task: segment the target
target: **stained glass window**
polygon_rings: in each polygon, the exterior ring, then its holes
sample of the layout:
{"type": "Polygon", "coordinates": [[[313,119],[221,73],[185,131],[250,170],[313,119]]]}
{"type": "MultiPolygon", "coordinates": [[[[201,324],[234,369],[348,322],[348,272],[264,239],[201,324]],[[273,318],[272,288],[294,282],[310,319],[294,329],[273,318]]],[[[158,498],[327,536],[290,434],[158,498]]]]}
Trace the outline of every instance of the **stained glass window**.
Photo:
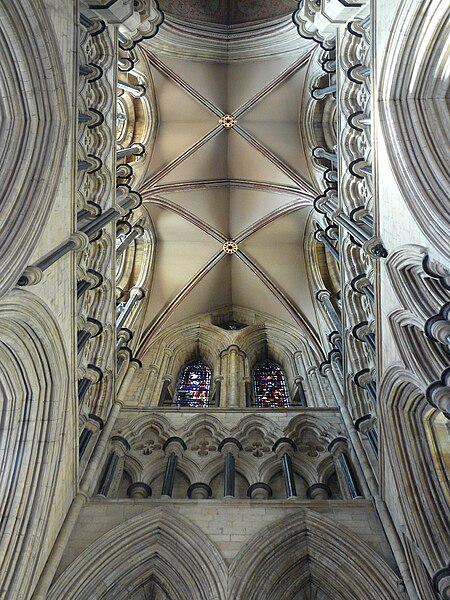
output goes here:
{"type": "Polygon", "coordinates": [[[201,361],[197,360],[189,363],[181,370],[178,383],[176,399],[177,406],[194,407],[207,407],[209,404],[209,400],[211,380],[211,371],[209,367],[201,361]]]}
{"type": "Polygon", "coordinates": [[[253,374],[254,393],[255,405],[258,407],[283,408],[289,405],[288,395],[284,375],[282,369],[275,363],[268,360],[254,367],[253,374]]]}

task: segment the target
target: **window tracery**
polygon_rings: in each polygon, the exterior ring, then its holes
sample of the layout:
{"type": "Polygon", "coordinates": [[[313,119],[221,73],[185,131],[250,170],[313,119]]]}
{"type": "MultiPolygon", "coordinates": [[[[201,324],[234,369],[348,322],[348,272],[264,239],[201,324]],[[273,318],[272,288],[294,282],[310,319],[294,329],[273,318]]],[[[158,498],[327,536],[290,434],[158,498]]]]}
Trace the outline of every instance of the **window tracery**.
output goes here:
{"type": "Polygon", "coordinates": [[[211,384],[211,370],[205,363],[199,360],[195,360],[185,365],[180,374],[177,387],[176,401],[176,405],[186,407],[196,408],[197,407],[208,407],[209,403],[211,384]]]}
{"type": "Polygon", "coordinates": [[[284,374],[280,366],[271,361],[267,360],[255,367],[253,371],[254,402],[257,407],[283,408],[289,406],[289,401],[284,374]]]}

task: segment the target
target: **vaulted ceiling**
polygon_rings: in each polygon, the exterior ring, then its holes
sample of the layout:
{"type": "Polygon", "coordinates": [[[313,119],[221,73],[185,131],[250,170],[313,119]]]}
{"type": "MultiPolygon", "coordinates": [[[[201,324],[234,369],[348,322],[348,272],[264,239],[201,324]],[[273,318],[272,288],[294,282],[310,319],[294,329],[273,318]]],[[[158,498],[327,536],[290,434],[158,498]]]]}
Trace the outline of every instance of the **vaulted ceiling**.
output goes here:
{"type": "Polygon", "coordinates": [[[269,58],[211,61],[199,60],[164,52],[159,44],[157,51],[148,42],[144,49],[155,87],[159,118],[158,135],[140,191],[156,231],[157,247],[154,276],[145,323],[148,339],[166,326],[193,315],[232,306],[241,306],[270,315],[300,327],[312,341],[315,337],[316,322],[306,272],[303,249],[305,227],[315,194],[308,177],[304,151],[299,131],[299,115],[307,65],[311,50],[284,52],[269,58]],[[220,124],[219,120],[228,113],[238,121],[229,129],[220,124]],[[230,239],[239,247],[233,254],[224,253],[223,246],[230,239]]]}
{"type": "Polygon", "coordinates": [[[294,8],[292,0],[160,0],[159,4],[162,10],[171,17],[173,15],[184,19],[228,25],[248,22],[257,20],[274,18],[292,13],[294,8]]]}

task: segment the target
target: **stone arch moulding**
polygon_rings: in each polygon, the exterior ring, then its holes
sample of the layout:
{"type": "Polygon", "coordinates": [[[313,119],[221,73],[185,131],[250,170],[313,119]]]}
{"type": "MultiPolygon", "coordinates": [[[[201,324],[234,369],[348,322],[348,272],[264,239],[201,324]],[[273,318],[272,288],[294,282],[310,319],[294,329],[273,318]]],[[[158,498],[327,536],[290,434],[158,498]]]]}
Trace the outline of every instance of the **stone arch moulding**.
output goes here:
{"type": "Polygon", "coordinates": [[[94,597],[99,600],[128,600],[131,591],[139,587],[154,574],[159,580],[177,582],[177,594],[174,600],[197,600],[202,597],[209,600],[226,600],[226,580],[227,568],[218,550],[198,528],[166,507],[141,514],[112,529],[87,548],[62,574],[49,591],[48,600],[89,600],[94,597]]]}
{"type": "Polygon", "coordinates": [[[450,545],[447,533],[449,528],[449,520],[448,487],[442,487],[433,465],[434,461],[425,430],[425,419],[434,409],[426,402],[419,378],[397,364],[387,368],[379,387],[380,422],[387,450],[384,460],[389,461],[396,484],[398,504],[403,516],[405,530],[408,536],[419,551],[421,558],[431,577],[446,565],[450,551],[450,545]],[[394,451],[401,447],[402,453],[394,451]],[[414,494],[409,493],[411,489],[416,490],[414,494]]]}
{"type": "Polygon", "coordinates": [[[400,600],[403,596],[398,589],[399,579],[380,556],[343,527],[313,512],[300,513],[287,516],[271,525],[255,536],[241,549],[230,566],[228,599],[237,600],[259,600],[263,598],[292,598],[311,583],[319,586],[330,598],[360,600],[400,600]]]}
{"type": "Polygon", "coordinates": [[[44,565],[56,533],[70,503],[75,485],[75,457],[72,440],[62,433],[75,429],[69,415],[74,414],[75,392],[69,388],[69,372],[62,335],[55,319],[50,315],[47,307],[34,295],[22,290],[15,290],[5,298],[0,309],[0,444],[2,451],[0,486],[0,512],[3,516],[0,532],[0,586],[3,599],[29,598],[40,572],[44,565]],[[58,476],[62,464],[66,467],[67,480],[58,476]],[[53,534],[49,533],[50,514],[54,522],[53,534]],[[41,545],[46,534],[47,544],[41,545]]]}
{"type": "Polygon", "coordinates": [[[448,236],[449,232],[448,215],[448,172],[445,153],[449,120],[446,99],[448,84],[446,73],[448,66],[448,37],[445,32],[448,27],[449,10],[447,4],[437,0],[430,0],[424,3],[413,0],[405,0],[391,29],[392,35],[387,44],[388,51],[381,69],[382,74],[380,85],[382,99],[380,103],[381,119],[391,164],[395,177],[408,206],[418,226],[437,250],[444,263],[449,261],[448,236]]]}
{"type": "Polygon", "coordinates": [[[13,2],[2,3],[0,7],[0,30],[3,41],[0,47],[0,84],[4,93],[0,101],[2,124],[0,131],[0,146],[3,150],[1,158],[0,174],[3,191],[0,195],[2,214],[0,221],[0,297],[15,284],[31,256],[53,204],[62,164],[65,159],[68,129],[68,103],[64,84],[65,76],[59,56],[60,51],[53,28],[48,20],[42,0],[23,0],[19,5],[13,2]]]}

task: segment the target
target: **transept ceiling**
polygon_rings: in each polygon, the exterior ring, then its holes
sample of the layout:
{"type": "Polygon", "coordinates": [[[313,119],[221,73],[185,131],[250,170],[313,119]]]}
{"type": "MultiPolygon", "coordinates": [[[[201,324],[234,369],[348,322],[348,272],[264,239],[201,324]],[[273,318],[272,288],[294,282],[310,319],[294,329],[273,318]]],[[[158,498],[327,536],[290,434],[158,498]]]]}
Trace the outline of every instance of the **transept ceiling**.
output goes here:
{"type": "Polygon", "coordinates": [[[303,251],[304,233],[315,193],[310,180],[299,130],[299,118],[306,71],[311,50],[309,46],[269,58],[207,61],[181,56],[155,49],[149,44],[144,45],[144,56],[150,67],[158,109],[158,133],[140,190],[156,232],[157,246],[154,276],[145,323],[147,342],[164,327],[199,313],[210,312],[232,306],[240,306],[281,319],[300,328],[316,348],[316,321],[307,279],[303,251]],[[234,117],[227,127],[219,122],[227,114],[234,117]]]}

